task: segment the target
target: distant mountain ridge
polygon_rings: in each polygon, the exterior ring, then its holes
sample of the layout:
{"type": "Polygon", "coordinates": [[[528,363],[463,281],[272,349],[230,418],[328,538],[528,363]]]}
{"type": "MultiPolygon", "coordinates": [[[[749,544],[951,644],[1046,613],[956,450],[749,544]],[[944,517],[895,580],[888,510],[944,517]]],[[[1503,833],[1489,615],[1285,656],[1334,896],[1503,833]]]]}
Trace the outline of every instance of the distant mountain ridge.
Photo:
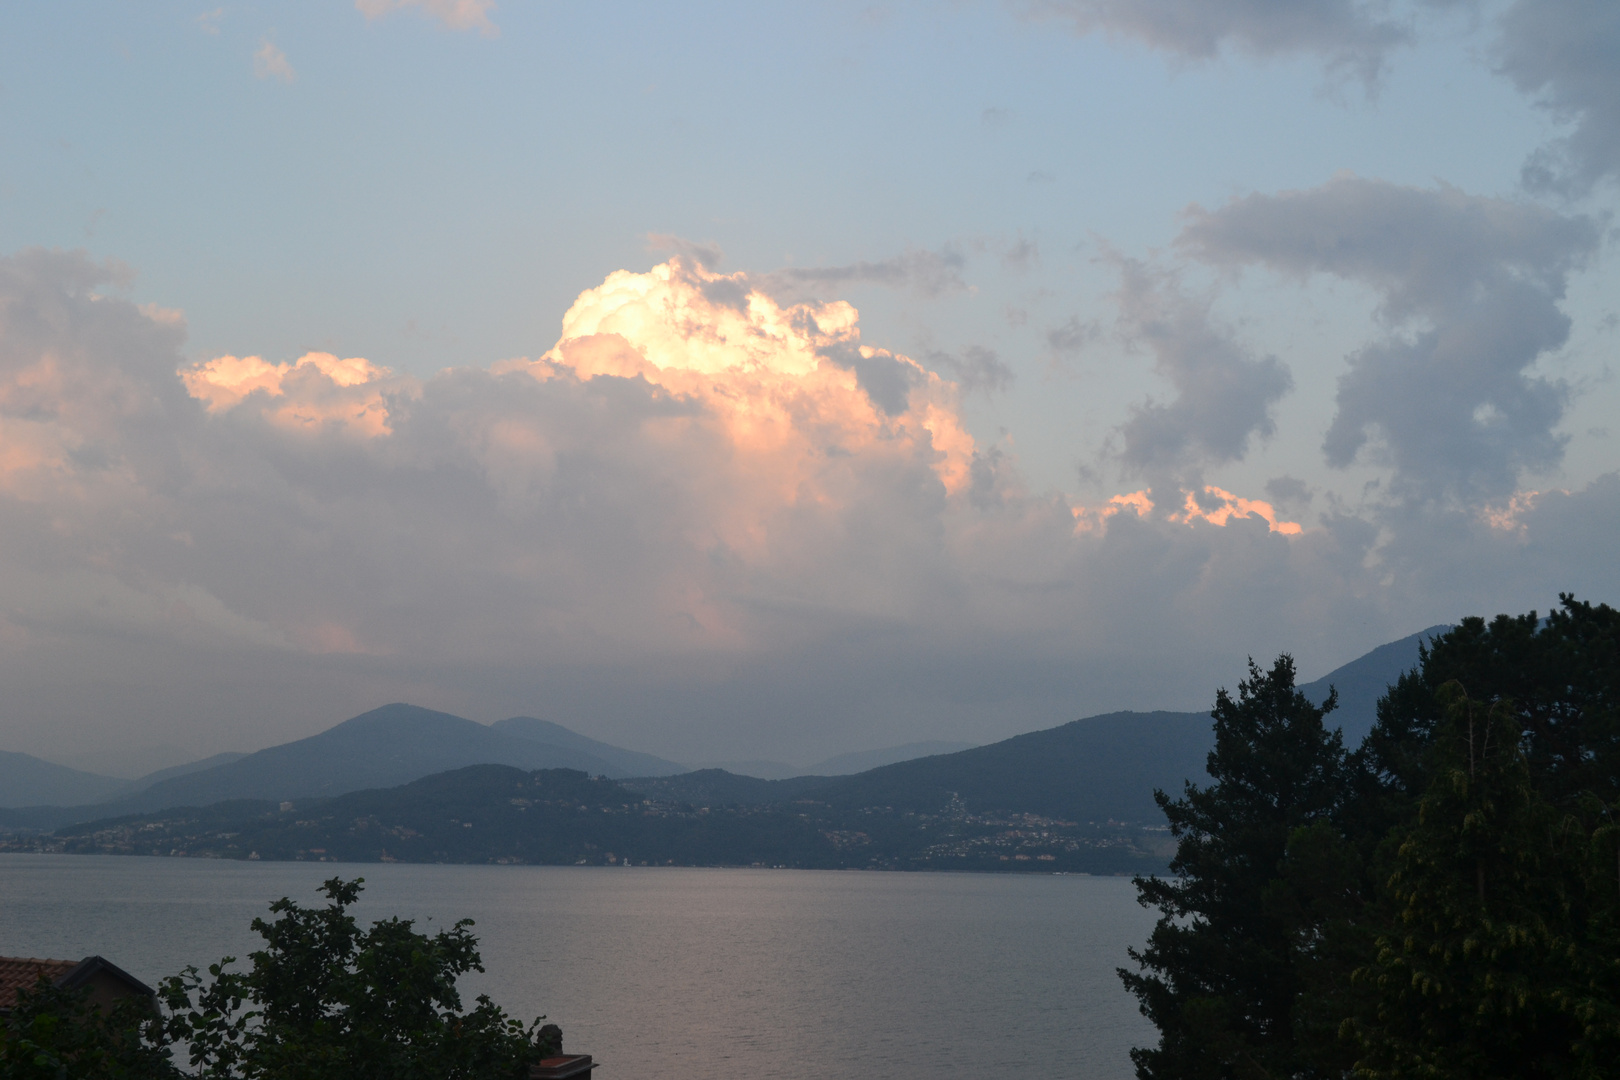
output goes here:
{"type": "Polygon", "coordinates": [[[118,795],[131,787],[131,782],[91,773],[50,762],[25,753],[0,751],[0,806],[19,807],[50,803],[95,803],[118,795]]]}
{"type": "Polygon", "coordinates": [[[182,805],[204,805],[228,799],[293,799],[400,785],[431,774],[477,764],[501,764],[527,770],[565,768],[618,778],[648,768],[676,772],[683,767],[652,756],[619,749],[532,718],[515,718],[490,727],[455,715],[397,702],[362,714],[315,735],[262,750],[226,764],[160,782],[107,808],[118,813],[132,813],[182,805]],[[568,745],[542,740],[542,736],[558,737],[560,731],[568,745]]]}
{"type": "Polygon", "coordinates": [[[1329,725],[1338,725],[1343,731],[1346,746],[1354,748],[1376,723],[1376,702],[1401,674],[1417,666],[1419,659],[1419,647],[1452,629],[1451,624],[1437,624],[1417,633],[1378,647],[1322,677],[1298,688],[1313,702],[1321,703],[1327,697],[1330,686],[1338,691],[1338,707],[1326,720],[1329,725]]]}
{"type": "Polygon", "coordinates": [[[890,764],[851,776],[761,780],[713,770],[625,781],[626,786],[649,796],[698,805],[776,805],[807,798],[840,810],[879,806],[901,812],[938,814],[956,802],[969,813],[1030,813],[1079,822],[1156,821],[1159,816],[1152,794],[1156,787],[1178,792],[1186,779],[1202,780],[1212,739],[1210,718],[1206,713],[1123,712],[1085,718],[981,747],[890,764]]]}
{"type": "MultiPolygon", "coordinates": [[[[970,813],[1032,813],[1081,822],[1156,822],[1162,818],[1152,797],[1155,788],[1179,795],[1185,782],[1206,782],[1205,763],[1214,741],[1209,712],[1129,712],[1096,715],[980,747],[894,763],[849,776],[764,780],[712,770],[627,781],[627,786],[653,796],[697,804],[773,805],[809,798],[836,808],[879,807],[925,814],[939,813],[954,800],[970,813]]],[[[1376,701],[1393,682],[1418,662],[1420,645],[1450,628],[1442,624],[1380,647],[1298,689],[1318,704],[1335,688],[1340,702],[1327,723],[1342,725],[1348,746],[1355,747],[1376,719],[1376,701]]]]}
{"type": "MultiPolygon", "coordinates": [[[[37,827],[237,799],[286,800],[393,786],[469,765],[496,764],[527,770],[564,768],[616,779],[636,778],[639,789],[699,804],[765,804],[817,790],[819,798],[838,805],[892,805],[933,813],[942,799],[957,798],[983,811],[1019,809],[1069,818],[1146,820],[1158,813],[1150,800],[1154,787],[1178,791],[1182,780],[1201,778],[1211,736],[1208,713],[1117,713],[1095,716],[985,746],[939,754],[952,744],[924,743],[827,759],[812,775],[769,781],[709,768],[694,773],[676,762],[603,743],[536,717],[513,717],[488,726],[451,714],[397,703],[364,713],[313,736],[246,755],[225,755],[161,771],[134,783],[97,776],[20,754],[0,754],[0,806],[29,809],[0,811],[0,824],[37,827]],[[927,754],[841,776],[841,771],[896,753],[927,754]]],[[[1339,690],[1340,707],[1329,720],[1342,725],[1352,746],[1373,724],[1376,700],[1401,673],[1417,664],[1419,644],[1448,628],[1443,624],[1385,645],[1300,688],[1315,701],[1326,697],[1330,683],[1339,690]]]]}

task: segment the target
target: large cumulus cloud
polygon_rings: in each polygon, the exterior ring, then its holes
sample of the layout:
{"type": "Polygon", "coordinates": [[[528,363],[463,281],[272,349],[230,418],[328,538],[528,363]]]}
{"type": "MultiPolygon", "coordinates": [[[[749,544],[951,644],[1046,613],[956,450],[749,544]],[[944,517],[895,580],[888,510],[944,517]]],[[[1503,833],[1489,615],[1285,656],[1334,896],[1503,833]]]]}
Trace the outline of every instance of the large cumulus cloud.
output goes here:
{"type": "MultiPolygon", "coordinates": [[[[847,303],[781,304],[745,274],[722,275],[676,258],[646,273],[619,272],[579,296],[554,346],[533,357],[408,377],[376,357],[183,357],[180,320],[118,299],[107,270],[80,256],[32,252],[0,262],[0,669],[9,689],[0,720],[29,749],[76,730],[113,745],[135,726],[168,739],[250,747],[300,735],[384,700],[407,699],[484,717],[529,711],[671,755],[699,758],[749,752],[796,757],[935,734],[987,739],[1118,706],[1196,707],[1252,653],[1292,647],[1309,667],[1458,613],[1469,583],[1413,591],[1424,561],[1353,517],[1287,529],[1266,504],[1217,488],[1124,495],[1091,507],[1022,488],[1013,459],[976,446],[961,421],[957,386],[909,358],[866,343],[847,303]]],[[[1484,557],[1537,543],[1542,513],[1568,520],[1579,494],[1548,499],[1511,530],[1459,518],[1484,557]]]]}

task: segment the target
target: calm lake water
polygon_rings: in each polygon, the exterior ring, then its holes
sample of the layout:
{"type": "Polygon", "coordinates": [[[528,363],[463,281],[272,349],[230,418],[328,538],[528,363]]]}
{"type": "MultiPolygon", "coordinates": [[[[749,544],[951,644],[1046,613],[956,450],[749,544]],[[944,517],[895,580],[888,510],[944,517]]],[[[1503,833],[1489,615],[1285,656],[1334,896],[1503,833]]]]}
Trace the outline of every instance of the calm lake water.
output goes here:
{"type": "Polygon", "coordinates": [[[509,1011],[527,1018],[543,1012],[563,1027],[567,1050],[596,1056],[599,1080],[753,1080],[857,1075],[908,1080],[1002,1076],[1123,1080],[1134,1075],[1126,1052],[1153,1035],[1113,973],[1152,926],[1127,878],[810,871],[500,867],[262,863],[99,856],[0,855],[0,954],[74,959],[97,952],[147,981],[229,955],[244,956],[258,943],[247,923],[280,895],[314,904],[319,881],[338,874],[368,881],[356,913],[364,920],[394,915],[445,922],[472,917],[488,971],[462,984],[466,998],[485,991],[509,1011]]]}

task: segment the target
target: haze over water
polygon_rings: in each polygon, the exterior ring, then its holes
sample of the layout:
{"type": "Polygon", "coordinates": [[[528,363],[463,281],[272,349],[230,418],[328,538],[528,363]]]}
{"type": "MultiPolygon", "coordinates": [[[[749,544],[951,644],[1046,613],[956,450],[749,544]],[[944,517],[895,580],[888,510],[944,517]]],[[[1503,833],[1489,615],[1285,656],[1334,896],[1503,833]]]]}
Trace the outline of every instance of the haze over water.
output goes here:
{"type": "Polygon", "coordinates": [[[462,985],[467,1000],[481,991],[520,1017],[545,1013],[564,1028],[566,1050],[595,1055],[602,1080],[804,1078],[858,1073],[901,1080],[999,1075],[1107,1080],[1132,1076],[1127,1050],[1151,1035],[1113,971],[1152,925],[1126,878],[775,871],[241,863],[124,857],[0,855],[0,954],[75,958],[97,952],[150,983],[191,963],[203,967],[225,955],[245,957],[258,941],[247,924],[282,894],[314,904],[318,882],[332,875],[365,876],[368,885],[356,912],[363,922],[394,915],[444,922],[473,917],[488,972],[462,985]]]}

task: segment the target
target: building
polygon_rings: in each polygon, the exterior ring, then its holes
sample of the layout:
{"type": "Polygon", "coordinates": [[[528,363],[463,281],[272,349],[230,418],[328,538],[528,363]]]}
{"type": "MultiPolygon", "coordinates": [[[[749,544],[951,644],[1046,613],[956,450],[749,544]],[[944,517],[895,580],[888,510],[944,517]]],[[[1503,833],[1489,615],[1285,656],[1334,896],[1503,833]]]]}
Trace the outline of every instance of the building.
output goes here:
{"type": "Polygon", "coordinates": [[[16,1006],[18,991],[34,988],[42,974],[53,986],[68,990],[87,990],[89,1004],[105,1009],[117,1001],[129,997],[143,997],[155,1004],[155,993],[151,988],[100,956],[89,956],[80,961],[27,958],[0,957],[0,1017],[8,1016],[16,1006]]]}

